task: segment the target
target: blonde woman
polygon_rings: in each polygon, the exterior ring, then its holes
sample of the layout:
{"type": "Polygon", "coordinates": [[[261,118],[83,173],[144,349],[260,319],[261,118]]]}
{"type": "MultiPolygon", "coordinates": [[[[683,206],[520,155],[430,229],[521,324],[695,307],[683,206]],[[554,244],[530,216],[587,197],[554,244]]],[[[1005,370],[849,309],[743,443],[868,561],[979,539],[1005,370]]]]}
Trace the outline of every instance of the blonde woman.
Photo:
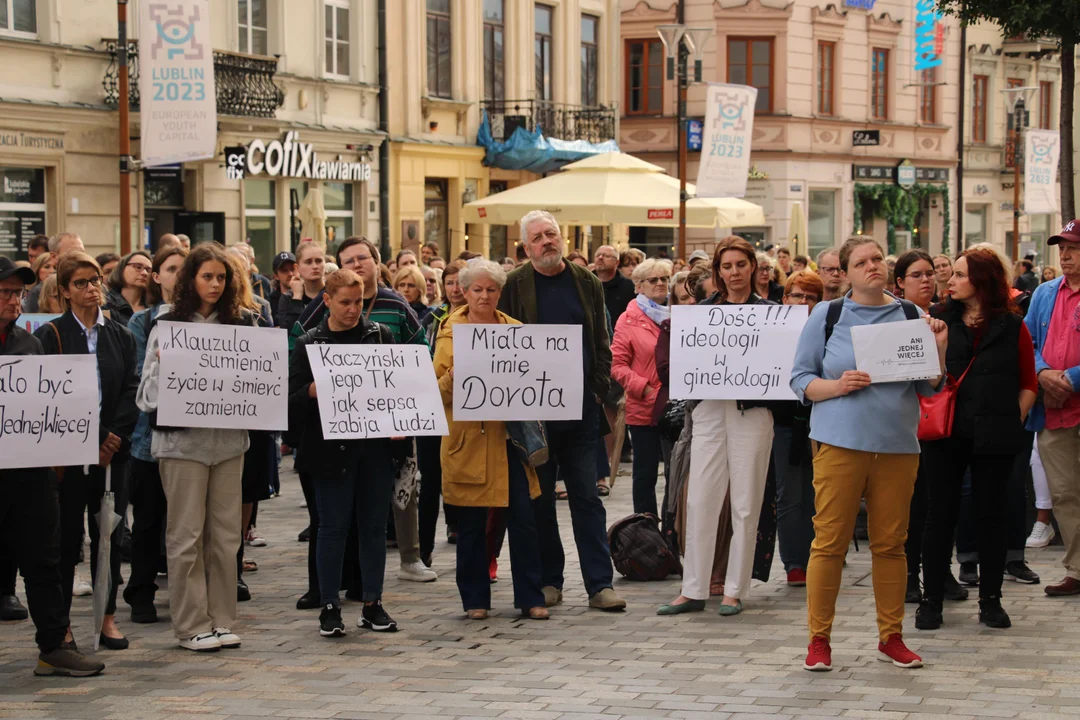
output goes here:
{"type": "Polygon", "coordinates": [[[407,264],[400,268],[394,277],[393,288],[397,293],[403,297],[416,314],[422,326],[424,320],[431,311],[426,301],[426,289],[427,283],[424,275],[416,264],[407,264]]]}

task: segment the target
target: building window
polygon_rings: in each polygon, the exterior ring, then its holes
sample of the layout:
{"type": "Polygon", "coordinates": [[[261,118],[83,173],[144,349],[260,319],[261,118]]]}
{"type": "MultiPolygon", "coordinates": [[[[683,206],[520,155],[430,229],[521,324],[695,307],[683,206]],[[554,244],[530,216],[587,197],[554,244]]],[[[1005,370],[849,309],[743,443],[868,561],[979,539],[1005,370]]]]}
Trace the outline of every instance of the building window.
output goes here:
{"type": "Polygon", "coordinates": [[[1053,83],[1042,81],[1039,84],[1039,128],[1048,130],[1052,128],[1052,111],[1053,83]]]}
{"type": "Polygon", "coordinates": [[[486,100],[501,100],[505,99],[504,75],[505,71],[504,50],[504,0],[484,0],[483,10],[484,32],[484,96],[486,100]]]}
{"type": "Polygon", "coordinates": [[[36,0],[0,0],[0,32],[7,34],[18,35],[29,37],[36,37],[37,32],[36,17],[36,0]]]}
{"type": "Polygon", "coordinates": [[[449,257],[450,248],[449,237],[448,198],[448,182],[444,179],[425,178],[425,187],[424,242],[434,242],[438,244],[440,257],[449,257]]]}
{"type": "Polygon", "coordinates": [[[323,191],[324,205],[326,213],[326,245],[328,254],[335,254],[338,246],[343,240],[353,235],[354,219],[353,183],[323,182],[321,186],[323,191]]]}
{"type": "Polygon", "coordinates": [[[772,87],[773,83],[773,38],[733,38],[728,40],[728,59],[727,82],[753,86],[758,90],[755,111],[759,113],[771,113],[773,109],[772,87]]]}
{"type": "Polygon", "coordinates": [[[586,107],[594,107],[599,104],[598,93],[598,64],[599,52],[598,48],[599,18],[591,15],[582,14],[581,19],[581,104],[586,107]]]}
{"type": "Polygon", "coordinates": [[[450,0],[427,0],[427,74],[428,94],[435,97],[450,98],[452,94],[451,71],[451,45],[450,0]]]}
{"type": "Polygon", "coordinates": [[[29,244],[35,234],[45,234],[46,200],[46,172],[45,168],[3,167],[0,171],[0,221],[0,253],[14,259],[26,259],[29,244]]]}
{"type": "Polygon", "coordinates": [[[965,205],[963,250],[981,242],[992,241],[988,234],[987,216],[989,205],[965,205]]]}
{"type": "Polygon", "coordinates": [[[537,4],[534,9],[535,31],[535,43],[534,47],[536,84],[535,95],[537,99],[551,101],[553,97],[552,55],[553,49],[553,19],[554,9],[549,6],[537,4]]]}
{"type": "Polygon", "coordinates": [[[835,115],[834,96],[834,88],[835,68],[834,64],[836,43],[821,41],[818,45],[818,74],[817,79],[818,113],[822,115],[835,115]]]}
{"type": "Polygon", "coordinates": [[[266,0],[238,0],[238,16],[239,52],[261,55],[268,55],[268,28],[266,0]]]}
{"type": "Polygon", "coordinates": [[[919,102],[920,122],[924,124],[936,124],[936,68],[931,68],[920,72],[919,102]]]}
{"type": "Polygon", "coordinates": [[[628,42],[626,48],[626,106],[628,115],[643,114],[661,114],[663,110],[663,80],[665,52],[662,43],[657,39],[650,40],[637,40],[628,42]]]}
{"type": "Polygon", "coordinates": [[[874,48],[872,52],[872,81],[871,94],[872,118],[885,121],[888,117],[888,89],[889,49],[874,48]]]}
{"type": "Polygon", "coordinates": [[[988,110],[987,101],[989,77],[985,75],[975,75],[973,93],[973,117],[972,140],[977,143],[987,143],[987,114],[988,110]]]}
{"type": "Polygon", "coordinates": [[[262,179],[245,179],[244,183],[246,236],[254,252],[257,266],[261,269],[271,268],[276,249],[276,185],[274,181],[262,179]]]}
{"type": "Polygon", "coordinates": [[[836,190],[818,190],[810,189],[809,196],[808,231],[807,235],[808,249],[810,257],[816,257],[817,253],[836,244],[836,190]]]}
{"type": "Polygon", "coordinates": [[[325,0],[325,70],[327,75],[347,78],[350,74],[350,49],[349,36],[350,14],[348,0],[325,0]]]}

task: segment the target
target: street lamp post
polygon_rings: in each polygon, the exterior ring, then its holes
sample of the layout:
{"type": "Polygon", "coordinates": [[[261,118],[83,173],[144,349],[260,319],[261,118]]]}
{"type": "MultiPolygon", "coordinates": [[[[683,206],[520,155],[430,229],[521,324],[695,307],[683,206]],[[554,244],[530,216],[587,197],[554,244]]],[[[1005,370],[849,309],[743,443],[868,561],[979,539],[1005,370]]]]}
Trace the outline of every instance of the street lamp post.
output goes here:
{"type": "Polygon", "coordinates": [[[1021,212],[1021,167],[1024,161],[1023,130],[1027,125],[1026,101],[1029,93],[1039,88],[1031,86],[1007,88],[1002,91],[1013,103],[1011,112],[1008,117],[1009,130],[1013,139],[1013,168],[1014,174],[1013,197],[1013,241],[1011,255],[1013,263],[1018,262],[1020,240],[1019,223],[1021,212]]]}

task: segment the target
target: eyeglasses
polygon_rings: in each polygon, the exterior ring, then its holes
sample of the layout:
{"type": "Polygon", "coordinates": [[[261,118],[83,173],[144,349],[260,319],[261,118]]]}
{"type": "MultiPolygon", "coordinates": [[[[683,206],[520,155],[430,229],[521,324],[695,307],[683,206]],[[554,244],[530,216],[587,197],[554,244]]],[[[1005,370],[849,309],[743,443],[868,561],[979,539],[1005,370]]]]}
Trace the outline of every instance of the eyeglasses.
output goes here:
{"type": "Polygon", "coordinates": [[[135,263],[129,263],[127,267],[132,268],[139,272],[148,273],[152,272],[152,266],[150,265],[135,263]]]}
{"type": "Polygon", "coordinates": [[[670,282],[670,276],[661,276],[659,277],[647,277],[645,280],[648,284],[653,285],[660,283],[666,284],[670,282]]]}
{"type": "Polygon", "coordinates": [[[800,303],[807,302],[816,302],[820,301],[820,297],[816,295],[796,292],[791,292],[786,297],[800,303]]]}
{"type": "Polygon", "coordinates": [[[362,255],[358,256],[355,256],[343,261],[343,267],[350,267],[372,259],[372,256],[368,255],[362,255]]]}
{"type": "Polygon", "coordinates": [[[4,288],[0,290],[0,302],[9,302],[14,297],[21,301],[27,297],[29,293],[26,289],[20,289],[4,288]]]}
{"type": "Polygon", "coordinates": [[[831,275],[835,274],[837,275],[841,273],[841,268],[837,266],[835,267],[819,266],[819,272],[826,273],[831,275]]]}
{"type": "Polygon", "coordinates": [[[909,278],[917,281],[923,279],[933,279],[935,276],[935,272],[931,270],[931,271],[916,272],[905,275],[905,278],[909,278]]]}
{"type": "Polygon", "coordinates": [[[102,280],[101,276],[94,275],[94,277],[75,280],[71,283],[77,290],[85,290],[88,284],[97,287],[101,285],[102,280]]]}

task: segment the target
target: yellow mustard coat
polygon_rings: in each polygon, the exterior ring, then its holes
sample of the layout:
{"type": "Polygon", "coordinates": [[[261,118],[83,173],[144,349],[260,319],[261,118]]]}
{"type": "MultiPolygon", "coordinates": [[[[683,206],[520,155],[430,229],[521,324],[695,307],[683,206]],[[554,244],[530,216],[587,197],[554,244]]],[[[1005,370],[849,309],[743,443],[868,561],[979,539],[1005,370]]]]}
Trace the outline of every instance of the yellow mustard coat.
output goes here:
{"type": "MultiPolygon", "coordinates": [[[[467,306],[454,312],[443,323],[436,340],[434,361],[435,371],[449,425],[449,435],[443,438],[441,447],[442,491],[445,504],[470,507],[508,507],[509,462],[521,462],[520,456],[508,458],[506,429],[503,421],[455,421],[453,417],[453,380],[448,371],[454,366],[453,349],[453,332],[455,325],[469,323],[467,306]]],[[[531,468],[526,467],[530,489],[530,497],[534,499],[541,494],[536,472],[531,468]]],[[[521,324],[504,313],[497,312],[498,322],[508,324],[521,324]]]]}

